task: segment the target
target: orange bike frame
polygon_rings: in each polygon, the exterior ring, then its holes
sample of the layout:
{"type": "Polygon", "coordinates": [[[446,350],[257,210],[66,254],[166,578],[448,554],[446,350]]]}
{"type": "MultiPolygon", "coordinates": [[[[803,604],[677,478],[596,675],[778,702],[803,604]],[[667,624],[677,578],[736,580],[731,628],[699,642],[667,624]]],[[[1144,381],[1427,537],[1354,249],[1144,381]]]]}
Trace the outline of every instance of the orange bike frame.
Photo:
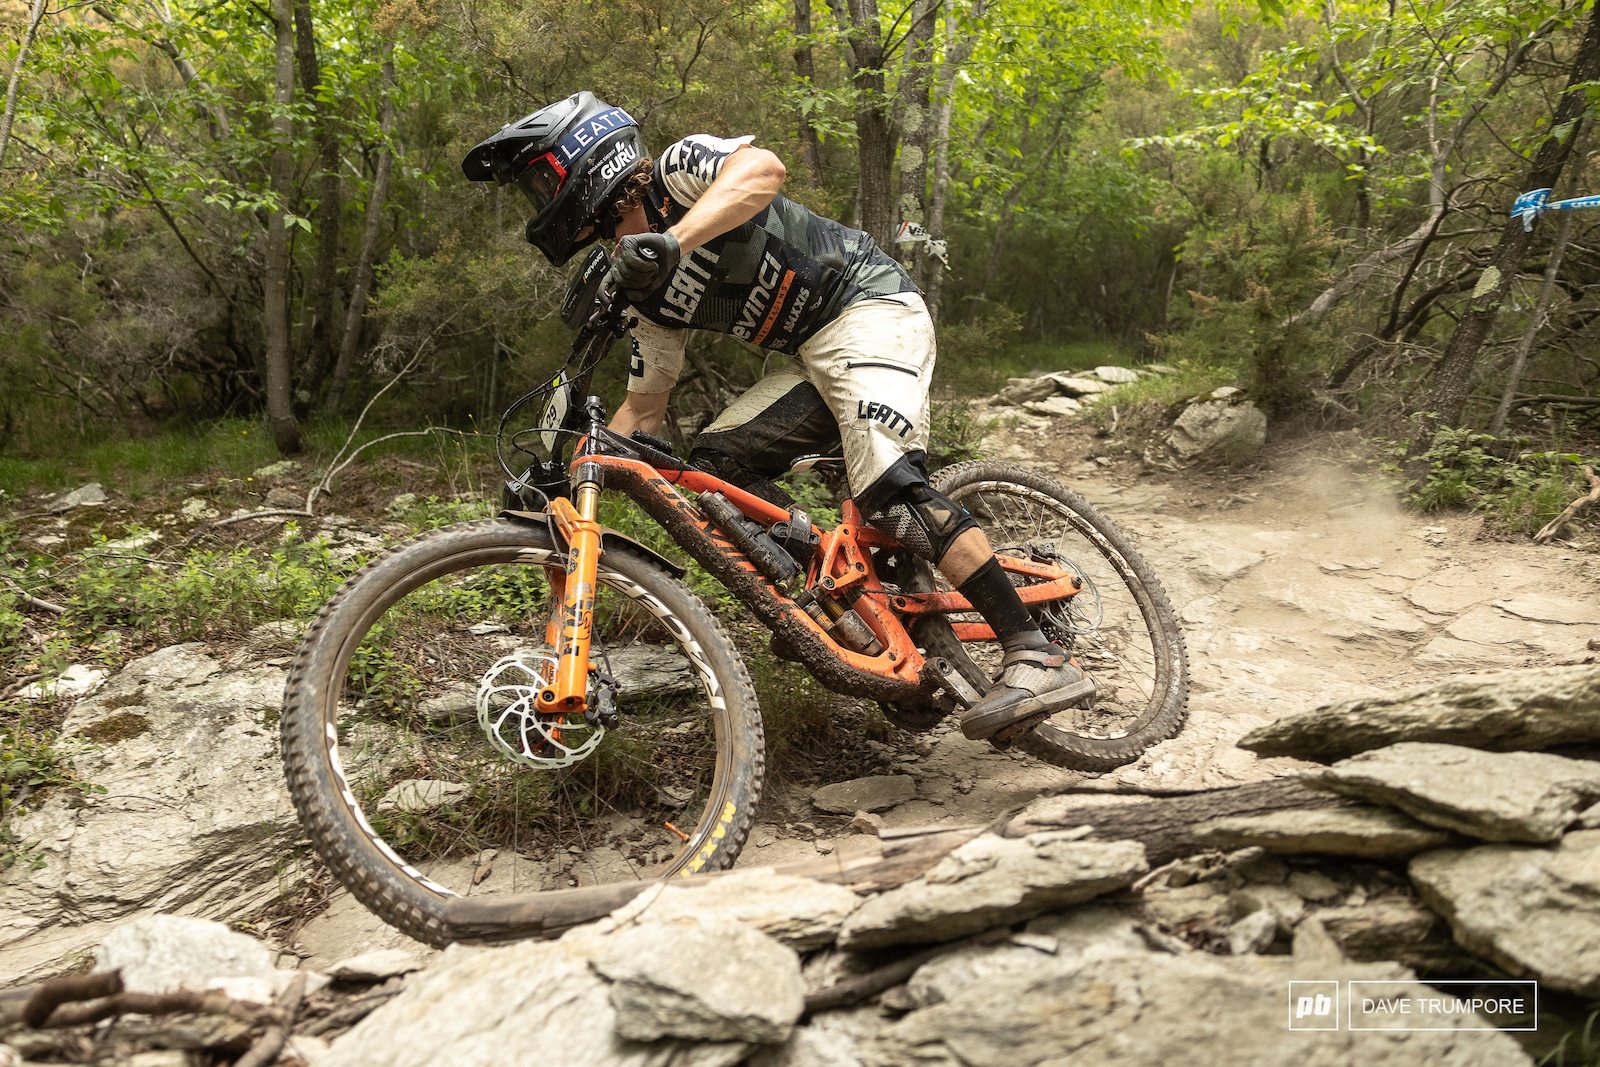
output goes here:
{"type": "MultiPolygon", "coordinates": [[[[907,686],[916,685],[925,662],[900,618],[973,611],[970,602],[958,592],[894,593],[883,587],[868,549],[901,547],[891,537],[865,524],[853,500],[844,501],[840,526],[827,532],[813,526],[822,539],[809,567],[806,586],[834,596],[860,586],[852,606],[884,648],[872,657],[837,644],[820,624],[766,577],[679,489],[719,492],[744,514],[764,526],[789,519],[789,511],[700,470],[688,468],[666,471],[634,458],[583,453],[581,446],[571,468],[590,463],[613,473],[655,499],[648,503],[672,511],[695,527],[727,561],[761,584],[781,607],[781,614],[826,643],[831,654],[852,668],[907,686]]],[[[601,528],[595,517],[595,483],[583,482],[576,489],[577,505],[563,497],[552,501],[548,509],[569,549],[565,574],[552,573],[552,593],[560,599],[559,618],[553,613],[546,630],[557,650],[556,674],[535,701],[538,712],[567,715],[584,711],[596,574],[601,547],[601,528]]],[[[1037,583],[1017,590],[1025,605],[1071,597],[1082,588],[1082,579],[1063,566],[1000,555],[1001,568],[1030,577],[1037,583]]],[[[994,639],[991,627],[982,623],[954,623],[956,634],[963,641],[994,639]]]]}

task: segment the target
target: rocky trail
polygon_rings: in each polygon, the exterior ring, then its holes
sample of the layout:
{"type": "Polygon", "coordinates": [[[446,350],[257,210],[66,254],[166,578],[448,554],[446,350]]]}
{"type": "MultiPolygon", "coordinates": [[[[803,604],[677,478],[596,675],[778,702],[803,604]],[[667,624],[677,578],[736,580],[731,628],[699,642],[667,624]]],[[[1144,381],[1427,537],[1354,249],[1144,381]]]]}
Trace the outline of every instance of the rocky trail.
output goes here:
{"type": "MultiPolygon", "coordinates": [[[[866,742],[846,781],[775,781],[737,867],[753,869],[874,854],[899,830],[985,826],[1006,815],[1036,853],[1078,824],[1084,807],[1263,781],[1315,767],[1289,754],[1264,758],[1235,745],[1248,732],[1320,706],[1493,668],[1593,664],[1600,641],[1600,560],[1576,549],[1481,539],[1479,519],[1411,515],[1341,458],[1338,437],[1268,449],[1252,466],[1223,473],[1152,472],[1138,457],[1104,453],[1105,442],[1072,422],[1005,408],[1008,423],[984,444],[987,456],[1045,470],[1085,496],[1130,533],[1161,579],[1186,628],[1193,687],[1185,729],[1132,764],[1105,776],[1082,776],[965,740],[953,726],[866,742]]],[[[282,782],[275,725],[293,627],[269,626],[231,650],[178,645],[135,660],[75,704],[62,729],[95,745],[77,757],[78,772],[107,791],[87,798],[54,795],[15,822],[19,837],[38,843],[38,867],[18,863],[0,876],[0,984],[33,981],[80,965],[111,932],[139,915],[178,914],[230,921],[267,939],[282,966],[326,973],[348,957],[398,948],[419,964],[436,954],[383,925],[310,863],[282,782]],[[294,902],[316,901],[312,919],[292,918],[294,902]]],[[[1004,948],[1001,971],[1078,937],[1114,983],[1171,979],[1175,988],[1272,981],[1194,964],[1189,947],[1315,955],[1307,937],[1337,944],[1323,959],[1331,973],[1355,960],[1439,961],[1457,951],[1407,885],[1379,851],[1349,850],[1340,867],[1291,867],[1256,848],[1195,858],[1146,893],[1138,931],[1126,914],[1038,919],[1004,948]],[[1296,922],[1314,907],[1327,917],[1313,926],[1296,922]],[[1176,930],[1188,941],[1151,955],[1176,930]]],[[[1325,830],[1341,840],[1412,835],[1399,854],[1457,839],[1382,815],[1325,830]]],[[[931,1006],[991,965],[968,960],[899,993],[895,1014],[931,1006]]],[[[715,1055],[707,1044],[658,1062],[733,1063],[779,1032],[750,1024],[715,1055]]],[[[942,1036],[906,1037],[905,1056],[921,1041],[951,1042],[964,1025],[994,1035],[977,1003],[927,1019],[942,1036]]],[[[1144,859],[1111,851],[1090,858],[1106,869],[1102,882],[1073,901],[1132,884],[1148,869],[1144,859]]],[[[497,982],[524,981],[524,967],[564,969],[580,948],[529,947],[497,982]]],[[[326,524],[337,542],[367,548],[386,531],[337,518],[326,524]]],[[[675,1030],[635,1021],[618,1029],[630,1040],[724,1032],[713,1026],[675,1030]]],[[[1210,841],[1222,849],[1261,844],[1262,828],[1214,827],[1210,841]]],[[[656,947],[603,977],[620,989],[650,965],[656,947]]],[[[464,978],[473,958],[454,949],[426,974],[464,978]]],[[[558,979],[579,1004],[596,995],[593,974],[558,979]]],[[[1440,863],[1433,882],[1489,877],[1440,863]]],[[[460,994],[441,987],[415,995],[439,1005],[460,994]]],[[[1000,916],[1037,916],[1067,897],[1000,916]]],[[[855,1063],[818,1055],[775,1063],[855,1063]]],[[[1388,981],[1401,973],[1388,963],[1366,976],[1388,981]]],[[[823,1028],[811,1042],[824,1051],[838,1043],[823,1028]]],[[[1474,1062],[1519,1062],[1510,1052],[1474,1062]]],[[[806,990],[829,984],[808,971],[806,990]]],[[[1428,1055],[1402,1062],[1457,1062],[1428,1055]]],[[[884,944],[920,940],[893,934],[884,944]]]]}

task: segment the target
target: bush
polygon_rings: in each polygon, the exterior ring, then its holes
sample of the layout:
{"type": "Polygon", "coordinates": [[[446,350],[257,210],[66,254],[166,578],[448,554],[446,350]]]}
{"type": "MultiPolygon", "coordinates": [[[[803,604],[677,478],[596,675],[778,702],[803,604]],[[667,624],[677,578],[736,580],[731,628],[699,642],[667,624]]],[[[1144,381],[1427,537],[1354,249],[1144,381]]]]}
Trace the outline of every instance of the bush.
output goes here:
{"type": "MultiPolygon", "coordinates": [[[[1577,467],[1586,462],[1578,454],[1553,451],[1521,452],[1524,440],[1499,438],[1467,429],[1445,429],[1436,433],[1430,448],[1419,457],[1427,471],[1405,496],[1407,505],[1423,513],[1465,506],[1484,513],[1498,531],[1531,536],[1562,511],[1571,500],[1582,492],[1583,482],[1577,467]]],[[[1395,447],[1396,459],[1404,455],[1404,446],[1395,447]]],[[[1393,473],[1400,471],[1397,463],[1386,468],[1393,473]]]]}

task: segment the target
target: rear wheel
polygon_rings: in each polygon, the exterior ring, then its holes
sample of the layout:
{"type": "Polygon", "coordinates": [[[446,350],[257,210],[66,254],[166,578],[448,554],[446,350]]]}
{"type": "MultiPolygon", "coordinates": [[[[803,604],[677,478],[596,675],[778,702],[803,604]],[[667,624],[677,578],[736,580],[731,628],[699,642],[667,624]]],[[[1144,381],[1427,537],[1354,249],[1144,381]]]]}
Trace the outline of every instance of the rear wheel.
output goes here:
{"type": "MultiPolygon", "coordinates": [[[[978,461],[947,467],[933,476],[933,487],[964,506],[978,522],[998,554],[1056,562],[1084,578],[1081,592],[1033,611],[1047,637],[1067,647],[1098,687],[1093,707],[1061,711],[1015,741],[1015,747],[1055,765],[1083,771],[1104,771],[1135,761],[1146,749],[1178,732],[1186,708],[1188,688],[1186,655],[1182,634],[1169,601],[1151,569],[1116,526],[1081,497],[1041,474],[1008,464],[978,461]]],[[[952,649],[947,638],[925,648],[950,659],[980,692],[986,691],[1000,670],[1001,648],[996,641],[965,642],[952,649]]],[[[953,623],[981,621],[976,614],[950,616],[953,623]]]]}
{"type": "MultiPolygon", "coordinates": [[[[433,531],[375,560],[345,584],[310,627],[291,668],[282,727],[287,776],[297,810],[320,855],[346,886],[374,912],[414,937],[435,943],[486,935],[480,925],[458,929],[449,918],[452,897],[523,894],[729,867],[744,844],[763,782],[764,747],[754,688],[727,634],[698,598],[657,564],[626,548],[607,549],[599,563],[591,664],[612,680],[619,718],[610,730],[579,715],[558,719],[532,714],[532,699],[555,663],[543,638],[552,603],[550,579],[566,562],[545,528],[494,519],[433,531]]],[[[590,707],[607,681],[591,673],[590,707]]]]}

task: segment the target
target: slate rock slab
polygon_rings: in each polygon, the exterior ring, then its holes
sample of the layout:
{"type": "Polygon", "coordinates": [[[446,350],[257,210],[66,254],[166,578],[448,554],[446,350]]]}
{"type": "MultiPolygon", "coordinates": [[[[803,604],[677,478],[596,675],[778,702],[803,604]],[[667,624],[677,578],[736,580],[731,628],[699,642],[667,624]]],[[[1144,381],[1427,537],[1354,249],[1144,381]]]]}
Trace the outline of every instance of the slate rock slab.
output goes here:
{"type": "Polygon", "coordinates": [[[607,946],[592,962],[597,972],[614,981],[609,994],[619,1036],[641,1042],[666,1037],[776,1044],[786,1041],[803,1009],[805,989],[797,954],[750,927],[723,919],[692,923],[647,923],[631,927],[608,938],[607,946]]]}
{"type": "Polygon", "coordinates": [[[284,671],[265,667],[227,674],[195,644],[165,648],[128,664],[92,696],[78,701],[61,726],[62,737],[83,739],[83,747],[66,746],[78,775],[106,789],[83,800],[58,792],[13,821],[22,840],[39,842],[43,867],[16,864],[0,874],[0,983],[33,980],[59,971],[63,959],[92,948],[122,923],[141,914],[176,913],[226,921],[260,908],[283,892],[283,863],[301,832],[286,790],[273,719],[283,703],[284,671]]]}
{"type": "Polygon", "coordinates": [[[1549,987],[1590,997],[1600,996],[1600,843],[1600,830],[1569,833],[1555,849],[1506,844],[1427,852],[1411,860],[1409,872],[1424,901],[1449,922],[1456,942],[1473,954],[1491,961],[1513,974],[1531,976],[1549,987]]]}
{"type": "Polygon", "coordinates": [[[1221,818],[1195,825],[1192,834],[1198,841],[1221,848],[1260,847],[1277,854],[1323,854],[1375,859],[1397,858],[1452,844],[1456,839],[1450,832],[1431,827],[1391,808],[1362,805],[1329,808],[1281,811],[1258,816],[1221,818]]]}
{"type": "Polygon", "coordinates": [[[899,944],[950,940],[997,926],[1032,918],[1046,911],[1083,901],[1130,884],[1148,868],[1142,844],[1132,841],[1092,842],[1080,840],[1081,830],[1037,832],[1015,840],[984,834],[955,850],[920,877],[868,901],[847,919],[839,934],[840,946],[856,950],[899,944]]]}
{"type": "MultiPolygon", "coordinates": [[[[953,1065],[1112,1067],[1157,1064],[1227,1065],[1231,1067],[1337,1067],[1508,1067],[1533,1064],[1509,1034],[1491,1031],[1466,1034],[1450,1029],[1404,1033],[1338,1030],[1290,1031],[1287,983],[1292,980],[1340,981],[1395,981],[1412,979],[1412,972],[1393,964],[1332,964],[1269,956],[1219,957],[1197,952],[1178,956],[1150,953],[1094,961],[1068,973],[1002,976],[968,987],[958,999],[913,1013],[887,1028],[863,1050],[862,1061],[872,1067],[925,1067],[953,1065]]],[[[1464,1028],[1484,1025],[1473,1016],[1451,1016],[1445,1021],[1464,1028]]],[[[1410,987],[1377,987],[1372,995],[1392,996],[1410,987]]]]}
{"type": "Polygon", "coordinates": [[[812,801],[817,808],[826,812],[849,815],[857,811],[878,812],[887,810],[914,799],[917,794],[915,781],[910,775],[876,775],[823,786],[813,794],[812,801]]]}
{"type": "Polygon", "coordinates": [[[811,949],[832,943],[846,918],[862,903],[862,898],[842,886],[799,877],[776,874],[769,870],[749,870],[728,874],[694,886],[676,886],[667,881],[640,894],[599,924],[596,929],[612,929],[641,920],[660,923],[716,917],[743,923],[794,949],[811,949]]]}
{"type": "Polygon", "coordinates": [[[730,1067],[746,1058],[751,1047],[744,1042],[632,1041],[618,1035],[610,983],[595,971],[590,961],[606,949],[608,940],[579,931],[556,941],[532,941],[493,950],[452,945],[425,970],[410,976],[403,991],[337,1040],[316,1067],[542,1067],[558,1063],[564,1067],[730,1067]]]}
{"type": "Polygon", "coordinates": [[[1426,823],[1489,841],[1553,842],[1600,794],[1600,763],[1541,753],[1518,752],[1492,753],[1452,745],[1406,742],[1366,752],[1328,767],[1301,772],[1300,779],[1308,786],[1394,806],[1426,823]]]}
{"type": "Polygon", "coordinates": [[[1600,666],[1582,665],[1492,672],[1374,697],[1355,698],[1285,718],[1247,733],[1237,744],[1263,757],[1286,756],[1328,762],[1403,741],[1439,742],[1493,751],[1534,751],[1564,744],[1600,741],[1600,666]]]}

